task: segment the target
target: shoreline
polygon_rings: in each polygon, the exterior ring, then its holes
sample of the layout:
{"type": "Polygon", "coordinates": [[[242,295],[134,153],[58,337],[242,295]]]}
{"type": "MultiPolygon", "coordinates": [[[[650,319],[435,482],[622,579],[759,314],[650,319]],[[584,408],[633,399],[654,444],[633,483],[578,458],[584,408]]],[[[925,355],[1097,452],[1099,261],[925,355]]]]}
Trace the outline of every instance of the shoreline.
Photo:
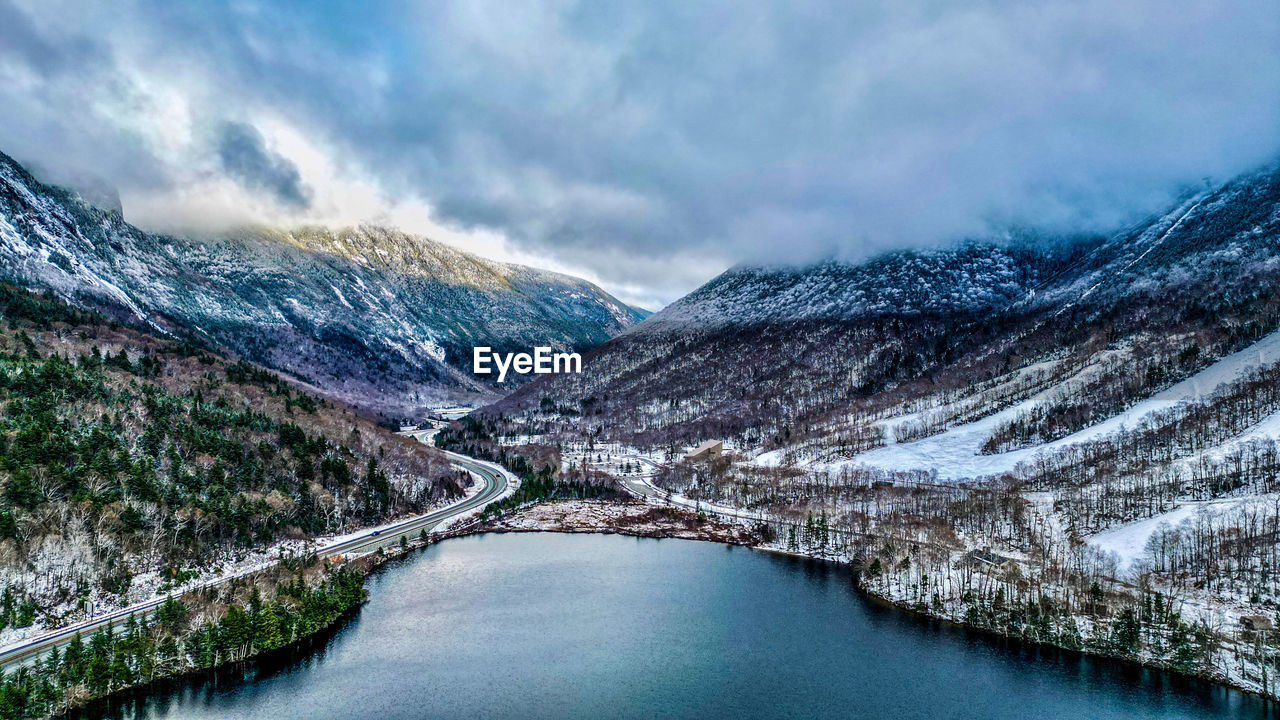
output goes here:
{"type": "MultiPolygon", "coordinates": [[[[360,572],[362,581],[424,548],[445,540],[487,534],[551,532],[569,534],[601,534],[653,539],[691,540],[743,547],[792,559],[835,566],[849,572],[851,585],[866,600],[916,620],[976,634],[991,640],[1011,641],[1025,647],[1113,663],[1119,667],[1156,670],[1174,677],[1246,694],[1280,706],[1276,698],[1218,678],[1194,674],[1135,658],[1067,647],[953,620],[876,592],[861,580],[859,571],[847,560],[816,556],[768,545],[761,534],[739,525],[696,514],[688,510],[663,507],[635,500],[575,500],[538,502],[511,510],[498,517],[482,521],[476,518],[426,539],[416,538],[346,562],[343,566],[360,572]]],[[[130,703],[144,702],[148,697],[190,684],[215,679],[232,672],[242,679],[248,668],[277,659],[314,653],[357,616],[368,596],[344,609],[333,621],[279,648],[252,653],[240,659],[205,668],[189,668],[180,673],[159,677],[75,704],[49,717],[61,718],[80,717],[88,711],[103,716],[130,703]]]]}
{"type": "Polygon", "coordinates": [[[329,640],[357,617],[364,601],[345,609],[340,616],[331,623],[308,635],[298,638],[287,645],[258,653],[242,659],[207,668],[192,668],[184,672],[157,678],[153,680],[117,690],[107,695],[96,697],[48,717],[64,720],[81,717],[87,714],[97,717],[111,717],[111,713],[124,709],[131,704],[140,704],[158,695],[200,682],[216,681],[229,674],[239,673],[241,679],[249,667],[291,657],[300,657],[320,651],[329,640]]]}
{"type": "MultiPolygon", "coordinates": [[[[417,538],[404,544],[386,548],[331,566],[323,560],[317,561],[326,573],[330,569],[353,572],[360,577],[361,597],[342,606],[331,620],[279,646],[252,650],[243,656],[208,666],[187,666],[172,672],[157,675],[149,679],[143,679],[100,695],[70,698],[66,706],[41,717],[56,718],[111,717],[111,713],[132,703],[144,702],[148,698],[166,691],[203,680],[216,679],[228,673],[242,673],[255,664],[298,654],[305,655],[315,652],[339,630],[357,617],[361,608],[368,600],[368,593],[363,588],[367,579],[390,561],[404,558],[413,551],[427,546],[431,542],[417,538]]],[[[280,579],[273,577],[274,567],[238,578],[253,588],[261,581],[272,584],[280,579]]],[[[180,645],[194,634],[191,630],[179,637],[180,645]]],[[[183,594],[179,600],[199,595],[199,590],[183,594]]],[[[309,587],[318,588],[326,581],[322,578],[320,583],[309,587]]],[[[215,599],[212,604],[216,606],[219,601],[215,599]]]]}
{"type": "Polygon", "coordinates": [[[863,581],[861,574],[849,560],[817,556],[764,544],[759,533],[744,530],[742,526],[705,516],[702,524],[709,526],[704,531],[690,533],[677,530],[645,529],[634,526],[611,527],[599,519],[574,518],[571,513],[561,513],[562,518],[575,520],[579,524],[568,526],[537,527],[523,523],[512,526],[512,521],[526,518],[539,508],[574,505],[573,511],[616,506],[657,508],[675,517],[683,514],[685,522],[696,522],[697,515],[689,510],[656,506],[640,501],[583,500],[579,501],[548,501],[515,509],[499,517],[457,528],[431,541],[489,533],[551,532],[613,534],[656,539],[685,539],[733,545],[791,558],[837,565],[849,571],[854,588],[868,600],[915,618],[988,637],[1098,660],[1117,663],[1131,668],[1156,670],[1177,677],[1243,693],[1265,700],[1280,709],[1280,696],[1263,693],[1255,688],[1232,682],[1230,677],[1191,673],[1143,658],[1105,653],[1089,647],[1071,648],[1038,639],[1002,632],[995,628],[966,623],[893,598],[878,592],[863,581]],[[725,531],[729,527],[736,527],[738,532],[725,531]]]}

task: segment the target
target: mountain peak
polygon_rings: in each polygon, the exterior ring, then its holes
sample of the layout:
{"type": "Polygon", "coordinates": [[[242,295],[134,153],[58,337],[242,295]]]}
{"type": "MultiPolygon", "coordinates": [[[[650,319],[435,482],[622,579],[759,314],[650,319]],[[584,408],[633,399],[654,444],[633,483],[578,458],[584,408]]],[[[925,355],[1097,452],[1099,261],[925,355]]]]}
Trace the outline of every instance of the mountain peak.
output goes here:
{"type": "Polygon", "coordinates": [[[494,389],[469,374],[471,347],[478,344],[511,351],[544,345],[563,350],[591,348],[642,319],[643,315],[584,280],[538,269],[487,260],[442,243],[381,226],[268,228],[255,226],[204,238],[152,234],[128,224],[118,213],[103,212],[65,191],[42,184],[8,156],[0,155],[0,269],[25,284],[50,288],[63,297],[145,322],[165,331],[197,337],[296,376],[354,405],[393,416],[407,416],[434,402],[492,396],[494,389]]]}

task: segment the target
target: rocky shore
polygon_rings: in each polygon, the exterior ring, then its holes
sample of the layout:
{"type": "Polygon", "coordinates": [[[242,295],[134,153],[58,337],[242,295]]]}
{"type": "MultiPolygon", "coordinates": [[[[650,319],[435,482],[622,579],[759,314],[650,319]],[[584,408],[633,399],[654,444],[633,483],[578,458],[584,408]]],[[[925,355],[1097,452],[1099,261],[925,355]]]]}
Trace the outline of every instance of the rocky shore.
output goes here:
{"type": "Polygon", "coordinates": [[[739,524],[730,523],[682,509],[655,506],[641,501],[572,500],[547,502],[526,506],[492,519],[460,526],[440,535],[439,539],[488,532],[502,533],[515,532],[548,532],[616,534],[654,538],[672,538],[708,541],[747,546],[758,545],[763,539],[758,533],[739,524]]]}

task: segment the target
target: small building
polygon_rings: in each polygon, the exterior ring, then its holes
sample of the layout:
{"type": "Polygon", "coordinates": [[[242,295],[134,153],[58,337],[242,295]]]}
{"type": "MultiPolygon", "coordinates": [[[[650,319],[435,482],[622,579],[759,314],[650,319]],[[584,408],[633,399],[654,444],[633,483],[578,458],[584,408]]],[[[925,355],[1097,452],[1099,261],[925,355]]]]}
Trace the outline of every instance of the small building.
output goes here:
{"type": "Polygon", "coordinates": [[[982,549],[966,552],[961,562],[980,569],[992,569],[1002,571],[1009,571],[1018,569],[1018,562],[1014,559],[997,554],[989,550],[982,549]]]}
{"type": "Polygon", "coordinates": [[[719,459],[722,455],[723,451],[723,446],[722,442],[714,440],[710,440],[703,443],[694,449],[688,452],[684,456],[684,460],[694,462],[719,459]]]}
{"type": "Polygon", "coordinates": [[[1249,630],[1258,631],[1264,631],[1272,629],[1273,623],[1271,619],[1263,615],[1244,615],[1240,617],[1239,622],[1242,627],[1249,630]]]}

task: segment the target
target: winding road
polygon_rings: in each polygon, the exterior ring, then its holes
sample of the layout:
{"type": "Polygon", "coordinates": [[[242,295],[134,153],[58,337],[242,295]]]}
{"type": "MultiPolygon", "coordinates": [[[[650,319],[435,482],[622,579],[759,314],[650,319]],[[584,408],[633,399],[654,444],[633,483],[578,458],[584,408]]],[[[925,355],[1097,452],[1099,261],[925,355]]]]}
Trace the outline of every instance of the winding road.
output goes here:
{"type": "MultiPolygon", "coordinates": [[[[658,487],[650,482],[653,472],[646,475],[633,476],[621,475],[618,479],[625,489],[636,497],[660,504],[673,505],[696,511],[739,520],[755,522],[763,522],[768,520],[767,516],[759,512],[752,512],[690,499],[669,492],[658,487]]],[[[660,467],[658,463],[642,455],[623,454],[618,457],[648,465],[655,471],[660,467]]]]}
{"type": "MultiPolygon", "coordinates": [[[[502,496],[514,478],[507,470],[493,463],[442,450],[453,465],[475,474],[484,482],[484,487],[477,493],[456,503],[431,512],[386,525],[368,528],[355,535],[349,535],[315,549],[317,555],[365,554],[431,530],[446,520],[477,509],[502,496]]],[[[223,583],[265,569],[271,563],[248,568],[193,587],[186,587],[168,594],[81,622],[26,639],[0,649],[0,668],[7,670],[39,656],[54,647],[66,644],[77,634],[88,635],[103,627],[123,627],[131,616],[143,616],[155,610],[168,598],[223,583]]],[[[417,434],[409,434],[416,439],[425,440],[417,434]]]]}

